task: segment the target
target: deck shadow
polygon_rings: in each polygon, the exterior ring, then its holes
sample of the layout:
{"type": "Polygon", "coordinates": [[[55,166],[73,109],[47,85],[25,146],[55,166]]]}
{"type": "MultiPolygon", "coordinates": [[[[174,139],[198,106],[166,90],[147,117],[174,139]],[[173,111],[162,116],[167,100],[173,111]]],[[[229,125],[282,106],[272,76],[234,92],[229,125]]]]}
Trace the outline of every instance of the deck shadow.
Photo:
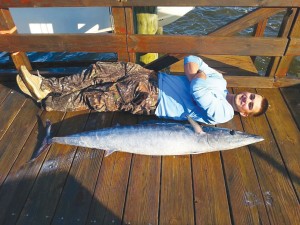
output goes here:
{"type": "Polygon", "coordinates": [[[298,185],[300,185],[300,177],[292,171],[288,171],[284,164],[282,165],[277,161],[273,158],[271,157],[260,149],[254,146],[251,146],[251,152],[259,157],[265,161],[279,172],[285,177],[289,180],[291,180],[297,184],[298,185]]]}
{"type": "MultiPolygon", "coordinates": [[[[100,202],[94,198],[92,193],[79,183],[76,179],[64,172],[57,172],[54,167],[53,171],[46,171],[45,175],[39,174],[38,178],[28,176],[18,180],[18,176],[13,176],[3,184],[0,190],[0,203],[1,209],[0,216],[0,224],[4,225],[21,224],[42,225],[53,224],[74,224],[78,225],[91,224],[104,224],[104,221],[111,220],[113,224],[121,224],[122,220],[100,202]],[[60,182],[68,177],[66,183],[60,182]]],[[[20,170],[17,174],[26,174],[26,167],[20,170]]],[[[51,169],[51,164],[49,164],[47,169],[51,169]]],[[[45,163],[42,170],[45,171],[45,163]]]]}

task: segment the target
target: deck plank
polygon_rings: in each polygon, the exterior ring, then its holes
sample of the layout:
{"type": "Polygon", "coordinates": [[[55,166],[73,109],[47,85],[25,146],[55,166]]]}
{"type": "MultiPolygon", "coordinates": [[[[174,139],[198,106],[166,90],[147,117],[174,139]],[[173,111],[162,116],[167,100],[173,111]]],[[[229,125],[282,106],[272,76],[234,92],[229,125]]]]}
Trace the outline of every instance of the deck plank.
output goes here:
{"type": "MultiPolygon", "coordinates": [[[[251,57],[245,56],[230,56],[214,55],[216,56],[210,55],[205,55],[201,56],[200,54],[200,56],[206,64],[220,72],[225,75],[234,75],[253,76],[258,74],[257,70],[253,63],[251,59],[251,57]]],[[[171,66],[170,69],[171,73],[183,73],[184,70],[183,65],[183,60],[181,60],[171,66]]]]}
{"type": "Polygon", "coordinates": [[[159,201],[160,181],[160,173],[161,157],[149,156],[134,155],[133,157],[132,170],[128,190],[127,198],[124,215],[124,220],[123,224],[151,224],[153,225],[158,224],[159,201]]]}
{"type": "MultiPolygon", "coordinates": [[[[39,173],[32,189],[29,195],[16,224],[41,224],[45,225],[50,224],[63,188],[65,184],[65,180],[68,174],[77,147],[53,144],[50,148],[47,156],[39,173]]],[[[61,136],[82,131],[86,123],[89,114],[84,111],[80,112],[71,112],[67,114],[60,128],[58,135],[61,136]]]]}
{"type": "Polygon", "coordinates": [[[230,225],[231,221],[227,196],[222,168],[222,166],[219,152],[210,153],[198,155],[194,155],[192,159],[193,165],[193,172],[194,188],[195,202],[196,224],[219,224],[230,225]]]}
{"type": "Polygon", "coordinates": [[[258,89],[258,93],[266,97],[269,101],[270,106],[267,112],[267,117],[271,127],[273,134],[275,138],[285,165],[291,178],[299,200],[300,201],[300,146],[300,133],[298,128],[290,112],[286,106],[281,94],[278,89],[270,89],[272,90],[264,89],[258,89]]]}
{"type": "MultiPolygon", "coordinates": [[[[129,177],[131,164],[132,154],[124,153],[120,152],[116,152],[104,158],[100,171],[91,207],[90,208],[87,224],[101,224],[105,225],[110,224],[118,225],[122,224],[123,213],[125,204],[129,177]]],[[[128,124],[136,124],[136,118],[132,115],[125,113],[115,113],[113,121],[113,125],[118,123],[123,125],[128,124]]]]}
{"type": "MultiPolygon", "coordinates": [[[[246,146],[237,149],[221,152],[224,168],[224,172],[230,205],[233,224],[254,225],[268,225],[270,224],[267,213],[259,183],[248,147],[246,146]]],[[[220,125],[220,126],[236,130],[243,131],[243,129],[239,115],[235,115],[233,119],[225,124],[220,125]]]]}
{"type": "MultiPolygon", "coordinates": [[[[70,225],[68,224],[84,225],[86,222],[96,183],[98,175],[104,154],[104,151],[79,147],[77,150],[71,169],[64,188],[57,208],[51,224],[53,225],[57,224],[61,225],[63,224],[70,225]]],[[[109,126],[112,119],[112,113],[102,113],[92,112],[87,123],[86,130],[93,130],[109,126]]]]}
{"type": "MultiPolygon", "coordinates": [[[[54,145],[34,162],[26,163],[40,144],[43,136],[35,115],[41,112],[34,103],[3,83],[0,87],[0,127],[4,129],[0,143],[0,177],[2,181],[0,188],[0,225],[27,224],[85,224],[89,225],[98,224],[213,224],[271,225],[275,224],[296,225],[300,222],[300,184],[299,127],[295,123],[297,117],[291,106],[288,110],[286,103],[298,107],[298,91],[287,93],[293,97],[288,101],[285,91],[276,89],[257,89],[258,93],[262,94],[269,99],[271,106],[266,115],[256,118],[240,118],[236,115],[233,120],[220,126],[227,127],[261,135],[265,138],[263,142],[233,150],[200,155],[173,157],[160,157],[142,156],[125,153],[114,153],[108,157],[103,157],[104,151],[58,145],[54,145]],[[16,103],[24,101],[20,106],[16,103]]],[[[57,123],[53,130],[61,135],[77,132],[88,128],[111,126],[110,123],[135,124],[138,117],[125,113],[116,113],[102,117],[102,114],[88,114],[84,112],[68,113],[63,122],[64,113],[42,112],[41,119],[49,118],[57,123]]],[[[227,60],[225,64],[218,67],[230,72],[236,64],[243,64],[240,71],[245,70],[253,71],[250,60],[227,60]]],[[[207,59],[206,64],[217,66],[216,59],[207,59]]],[[[234,91],[255,90],[235,88],[234,91]]]]}
{"type": "MultiPolygon", "coordinates": [[[[261,188],[264,198],[264,202],[266,206],[268,214],[271,224],[276,224],[295,225],[299,223],[300,219],[300,209],[298,200],[296,194],[284,163],[282,159],[266,118],[265,116],[255,118],[251,117],[243,118],[242,121],[244,128],[246,132],[260,135],[264,137],[264,141],[249,146],[261,188]]],[[[245,91],[256,92],[252,89],[240,89],[234,88],[234,92],[245,91]]]]}
{"type": "Polygon", "coordinates": [[[133,224],[151,224],[153,225],[158,224],[159,203],[160,183],[161,161],[161,157],[144,156],[138,155],[134,155],[133,158],[132,166],[128,190],[127,198],[124,215],[124,224],[130,223],[133,224]]]}
{"type": "Polygon", "coordinates": [[[0,142],[0,185],[2,185],[15,161],[22,149],[22,148],[35,124],[36,120],[36,116],[40,114],[41,110],[31,101],[27,101],[22,108],[22,112],[18,114],[4,135],[0,142]]]}
{"type": "Polygon", "coordinates": [[[194,203],[192,181],[191,160],[190,156],[186,155],[187,156],[167,156],[162,158],[161,192],[160,215],[159,220],[159,224],[165,225],[166,224],[176,224],[180,225],[185,224],[195,224],[194,211],[194,203]]]}
{"type": "Polygon", "coordinates": [[[155,157],[148,156],[134,155],[133,157],[132,170],[128,190],[127,198],[124,215],[124,224],[151,224],[153,225],[158,224],[159,200],[160,180],[160,175],[161,157],[155,157]]]}
{"type": "MultiPolygon", "coordinates": [[[[46,153],[39,156],[34,162],[28,163],[34,153],[42,143],[43,136],[39,135],[42,133],[44,135],[46,131],[41,131],[40,124],[37,123],[33,129],[22,150],[7,177],[0,190],[0,208],[2,209],[0,212],[0,225],[11,225],[16,223],[19,214],[20,214],[25,203],[39,171],[46,156],[46,153]]],[[[54,123],[58,123],[63,117],[65,113],[53,112],[45,112],[44,110],[41,116],[41,121],[45,122],[48,118],[54,123]]],[[[52,126],[52,134],[55,135],[58,130],[58,126],[52,126]]]]}
{"type": "Polygon", "coordinates": [[[9,87],[6,85],[10,82],[5,82],[7,83],[0,83],[0,104],[2,103],[11,91],[12,91],[10,87],[9,87]]]}
{"type": "Polygon", "coordinates": [[[0,106],[0,110],[1,114],[0,119],[0,138],[1,140],[3,136],[15,118],[22,108],[26,100],[26,99],[23,95],[16,91],[10,90],[7,96],[4,100],[0,106]]]}
{"type": "Polygon", "coordinates": [[[300,130],[300,97],[299,99],[300,93],[300,85],[295,86],[286,88],[281,88],[280,90],[291,112],[297,125],[299,130],[300,130]]]}

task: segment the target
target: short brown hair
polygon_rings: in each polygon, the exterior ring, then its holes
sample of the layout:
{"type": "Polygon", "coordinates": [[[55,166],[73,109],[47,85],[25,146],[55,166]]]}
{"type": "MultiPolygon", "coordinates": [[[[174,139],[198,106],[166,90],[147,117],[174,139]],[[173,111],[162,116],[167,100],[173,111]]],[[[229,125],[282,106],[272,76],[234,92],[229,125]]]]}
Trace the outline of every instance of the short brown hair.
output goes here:
{"type": "Polygon", "coordinates": [[[256,117],[261,115],[265,113],[267,110],[269,106],[268,100],[264,97],[263,97],[261,102],[261,106],[258,112],[253,113],[252,116],[256,117]]]}

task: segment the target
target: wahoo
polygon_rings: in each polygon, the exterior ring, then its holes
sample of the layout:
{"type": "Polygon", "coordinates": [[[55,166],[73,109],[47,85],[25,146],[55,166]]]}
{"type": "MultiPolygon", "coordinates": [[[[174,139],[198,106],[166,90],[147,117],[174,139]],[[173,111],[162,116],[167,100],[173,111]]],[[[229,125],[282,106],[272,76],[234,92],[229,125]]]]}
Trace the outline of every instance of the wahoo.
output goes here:
{"type": "Polygon", "coordinates": [[[190,124],[173,123],[161,123],[139,124],[127,126],[117,126],[91,131],[84,132],[63,137],[50,137],[51,123],[47,120],[47,135],[42,146],[38,152],[38,155],[53,143],[57,143],[105,150],[107,156],[116,151],[122,151],[136,154],[151,155],[175,155],[196,154],[222,150],[232,149],[258,142],[264,140],[261,136],[249,134],[224,128],[205,126],[201,127],[198,123],[188,117],[190,124]]]}

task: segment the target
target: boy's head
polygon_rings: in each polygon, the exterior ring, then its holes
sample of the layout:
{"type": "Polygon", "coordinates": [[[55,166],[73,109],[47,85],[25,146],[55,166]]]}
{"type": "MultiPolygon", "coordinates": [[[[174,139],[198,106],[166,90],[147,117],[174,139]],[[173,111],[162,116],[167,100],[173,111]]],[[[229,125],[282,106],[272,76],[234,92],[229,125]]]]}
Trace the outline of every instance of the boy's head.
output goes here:
{"type": "Polygon", "coordinates": [[[266,98],[260,95],[254,93],[246,92],[242,92],[237,94],[236,93],[234,100],[234,106],[235,111],[239,112],[242,116],[258,116],[266,112],[268,108],[269,104],[266,98]]]}

